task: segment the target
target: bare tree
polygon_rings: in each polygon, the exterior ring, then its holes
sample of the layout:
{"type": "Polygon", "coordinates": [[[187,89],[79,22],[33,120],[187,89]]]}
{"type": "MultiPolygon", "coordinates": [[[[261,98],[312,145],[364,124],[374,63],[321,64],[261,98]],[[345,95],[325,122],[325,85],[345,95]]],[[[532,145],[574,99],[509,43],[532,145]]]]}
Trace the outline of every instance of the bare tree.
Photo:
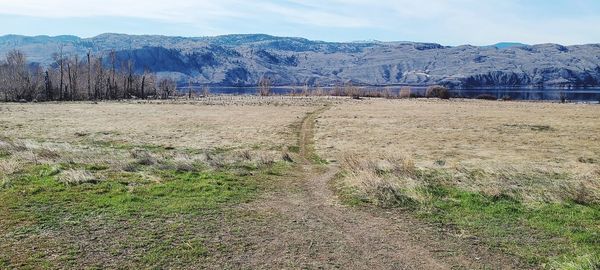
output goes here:
{"type": "Polygon", "coordinates": [[[389,86],[387,88],[386,86],[383,92],[383,97],[387,99],[390,99],[395,98],[394,92],[392,90],[389,86]]]}
{"type": "Polygon", "coordinates": [[[259,95],[262,96],[267,96],[271,95],[271,80],[267,77],[263,76],[259,81],[259,95]]]}
{"type": "Polygon", "coordinates": [[[91,74],[92,70],[91,55],[91,53],[88,49],[87,56],[87,67],[88,65],[87,74],[87,91],[88,89],[87,95],[88,99],[91,98],[92,94],[91,74]]]}
{"type": "Polygon", "coordinates": [[[111,99],[113,99],[117,97],[117,86],[118,88],[116,81],[116,55],[115,50],[111,51],[109,55],[111,64],[111,79],[109,85],[109,89],[108,87],[109,94],[108,94],[111,99]]]}
{"type": "Polygon", "coordinates": [[[210,93],[210,88],[206,85],[204,86],[203,87],[202,92],[202,96],[205,97],[206,97],[210,96],[211,92],[210,93]]]}
{"type": "Polygon", "coordinates": [[[8,71],[8,67],[7,63],[3,60],[1,60],[0,65],[0,93],[3,97],[5,102],[9,101],[8,96],[9,92],[8,85],[8,75],[9,77],[8,71]]]}
{"type": "Polygon", "coordinates": [[[8,82],[7,80],[9,91],[9,96],[14,100],[31,99],[32,90],[31,87],[31,78],[27,66],[27,62],[26,57],[21,51],[17,50],[12,50],[6,55],[7,71],[6,70],[8,82]]]}
{"type": "Polygon", "coordinates": [[[53,89],[52,80],[49,73],[49,69],[44,72],[44,81],[45,97],[47,101],[49,101],[53,99],[53,89]]]}
{"type": "Polygon", "coordinates": [[[107,81],[106,73],[103,64],[103,56],[98,56],[94,63],[95,76],[94,89],[94,93],[93,100],[102,99],[109,99],[108,93],[109,85],[106,83],[107,81]]]}
{"type": "Polygon", "coordinates": [[[59,47],[58,52],[54,54],[54,59],[58,66],[60,71],[59,76],[60,74],[59,81],[60,81],[59,88],[59,99],[62,100],[64,99],[64,91],[63,93],[64,85],[64,45],[60,44],[59,47]]]}
{"type": "MultiPolygon", "coordinates": [[[[94,56],[89,50],[86,54],[84,60],[80,59],[81,55],[66,56],[61,45],[58,52],[53,54],[55,63],[45,69],[34,63],[28,63],[25,54],[16,50],[9,52],[5,59],[0,60],[0,98],[6,101],[35,100],[79,100],[114,99],[138,97],[146,98],[151,95],[155,97],[168,98],[177,95],[177,82],[172,78],[163,79],[159,81],[154,73],[146,70],[141,74],[136,74],[133,61],[129,60],[122,62],[118,69],[116,63],[118,57],[114,51],[106,58],[101,55],[94,56]],[[59,82],[56,87],[54,82],[59,82]]],[[[188,97],[193,97],[192,85],[190,80],[189,85],[188,97]]]]}
{"type": "Polygon", "coordinates": [[[73,100],[77,99],[78,95],[78,91],[79,69],[79,59],[77,55],[75,55],[73,59],[68,61],[67,62],[68,81],[69,83],[68,90],[69,88],[68,95],[68,99],[73,100]]]}
{"type": "Polygon", "coordinates": [[[133,60],[129,59],[124,62],[124,68],[121,69],[126,73],[124,77],[124,98],[128,98],[131,97],[134,92],[137,92],[135,88],[136,81],[136,77],[134,73],[134,64],[133,60]]]}
{"type": "Polygon", "coordinates": [[[160,80],[158,84],[158,90],[159,88],[161,98],[166,99],[167,99],[173,96],[176,90],[177,85],[175,81],[171,78],[166,78],[161,80],[160,80]]]}
{"type": "Polygon", "coordinates": [[[188,80],[188,99],[192,99],[193,91],[192,93],[193,85],[191,80],[188,80]]]}
{"type": "Polygon", "coordinates": [[[149,90],[155,85],[155,81],[153,74],[147,69],[145,69],[144,72],[141,77],[140,92],[140,96],[142,99],[146,99],[149,94],[149,90]]]}

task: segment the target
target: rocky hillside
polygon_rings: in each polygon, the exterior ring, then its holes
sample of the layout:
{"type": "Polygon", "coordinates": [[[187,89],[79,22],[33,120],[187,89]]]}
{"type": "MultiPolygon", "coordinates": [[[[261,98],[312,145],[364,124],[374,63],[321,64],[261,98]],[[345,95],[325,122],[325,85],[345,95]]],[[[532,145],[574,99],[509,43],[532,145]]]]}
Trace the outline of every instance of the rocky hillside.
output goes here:
{"type": "Polygon", "coordinates": [[[431,43],[397,42],[366,42],[338,43],[315,41],[299,38],[277,37],[265,35],[234,35],[192,38],[157,36],[137,36],[114,34],[105,34],[85,39],[72,36],[49,37],[45,36],[28,37],[11,35],[0,37],[0,57],[12,49],[19,49],[25,52],[29,60],[47,65],[53,64],[53,55],[61,46],[67,54],[84,54],[88,51],[107,56],[110,51],[114,50],[119,61],[133,60],[136,70],[156,72],[163,76],[173,76],[182,82],[190,80],[203,84],[238,86],[256,85],[262,76],[268,76],[276,85],[330,85],[351,82],[355,84],[376,85],[404,84],[415,85],[443,84],[452,87],[539,86],[553,87],[560,86],[600,86],[600,44],[565,46],[555,44],[527,45],[513,43],[481,47],[467,45],[452,47],[431,43]]]}

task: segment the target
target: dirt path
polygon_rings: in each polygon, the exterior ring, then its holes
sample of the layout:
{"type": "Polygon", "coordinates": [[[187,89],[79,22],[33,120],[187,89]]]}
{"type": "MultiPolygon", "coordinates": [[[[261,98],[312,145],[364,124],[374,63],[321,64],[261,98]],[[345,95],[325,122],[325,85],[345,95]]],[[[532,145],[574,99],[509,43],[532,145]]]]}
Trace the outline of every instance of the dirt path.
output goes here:
{"type": "Polygon", "coordinates": [[[235,256],[230,266],[237,268],[290,268],[393,269],[511,269],[519,267],[516,261],[507,256],[496,254],[483,247],[468,241],[461,241],[420,222],[401,212],[388,212],[373,208],[357,208],[340,205],[328,184],[338,171],[336,164],[324,166],[314,165],[314,123],[319,114],[329,108],[324,107],[308,115],[303,119],[299,135],[301,160],[298,170],[286,177],[284,189],[270,194],[266,198],[247,207],[258,214],[267,216],[264,227],[249,229],[245,238],[258,248],[251,249],[241,257],[235,256]]]}

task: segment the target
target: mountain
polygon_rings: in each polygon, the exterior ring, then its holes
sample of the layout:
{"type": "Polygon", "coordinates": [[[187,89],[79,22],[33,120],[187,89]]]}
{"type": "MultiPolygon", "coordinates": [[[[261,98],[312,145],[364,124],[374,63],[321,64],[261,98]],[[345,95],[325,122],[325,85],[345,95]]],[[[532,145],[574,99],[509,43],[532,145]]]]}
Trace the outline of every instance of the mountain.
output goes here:
{"type": "Polygon", "coordinates": [[[451,87],[579,86],[600,86],[600,44],[565,46],[554,44],[529,45],[512,43],[501,43],[491,46],[480,47],[467,45],[451,47],[433,43],[363,41],[346,43],[317,41],[293,37],[278,37],[260,34],[246,35],[230,35],[211,37],[178,37],[146,35],[103,34],[92,38],[82,38],[71,36],[41,36],[31,37],[11,35],[0,37],[0,58],[13,49],[23,50],[30,61],[46,65],[53,64],[53,55],[61,46],[66,54],[83,56],[87,51],[106,56],[113,49],[118,61],[133,60],[136,71],[149,70],[163,76],[173,76],[182,82],[190,80],[202,84],[237,86],[256,85],[262,76],[267,76],[277,85],[331,85],[349,82],[367,85],[388,85],[395,84],[424,85],[441,84],[451,87]]]}
{"type": "Polygon", "coordinates": [[[502,49],[514,47],[526,47],[530,45],[516,42],[501,42],[490,46],[490,47],[494,47],[500,49],[502,49]]]}

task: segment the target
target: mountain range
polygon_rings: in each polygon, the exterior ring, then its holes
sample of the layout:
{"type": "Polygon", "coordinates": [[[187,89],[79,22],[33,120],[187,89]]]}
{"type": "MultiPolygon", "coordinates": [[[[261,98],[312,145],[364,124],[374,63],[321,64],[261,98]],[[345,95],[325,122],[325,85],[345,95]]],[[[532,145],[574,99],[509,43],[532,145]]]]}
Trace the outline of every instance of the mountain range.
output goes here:
{"type": "Polygon", "coordinates": [[[114,51],[117,61],[132,61],[137,72],[150,71],[162,76],[170,76],[181,82],[228,86],[255,86],[262,77],[268,77],[276,85],[337,85],[347,83],[358,85],[428,85],[439,84],[454,88],[485,87],[591,87],[600,86],[600,44],[566,46],[555,44],[528,45],[519,43],[500,43],[489,46],[444,46],[436,43],[367,41],[361,42],[325,42],[293,37],[278,37],[260,34],[218,36],[214,37],[179,37],[148,35],[103,34],[92,38],[81,38],[74,36],[30,36],[8,35],[0,36],[0,58],[13,49],[23,50],[30,62],[45,65],[54,65],[53,55],[62,47],[65,54],[84,56],[88,51],[107,57],[110,51],[114,51]]]}

